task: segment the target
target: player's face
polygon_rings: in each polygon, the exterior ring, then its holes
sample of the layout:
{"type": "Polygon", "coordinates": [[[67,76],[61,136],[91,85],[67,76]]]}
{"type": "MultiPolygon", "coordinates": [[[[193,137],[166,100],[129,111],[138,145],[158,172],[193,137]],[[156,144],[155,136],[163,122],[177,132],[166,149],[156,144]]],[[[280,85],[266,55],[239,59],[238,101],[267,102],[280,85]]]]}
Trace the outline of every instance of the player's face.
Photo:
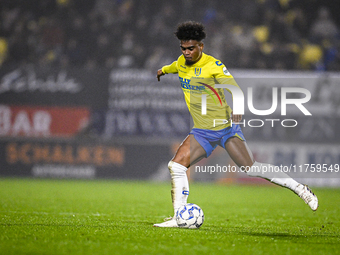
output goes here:
{"type": "Polygon", "coordinates": [[[187,41],[181,41],[180,43],[180,47],[184,57],[185,57],[187,66],[188,65],[191,65],[195,63],[201,58],[204,45],[202,42],[199,42],[195,40],[191,40],[187,41]]]}

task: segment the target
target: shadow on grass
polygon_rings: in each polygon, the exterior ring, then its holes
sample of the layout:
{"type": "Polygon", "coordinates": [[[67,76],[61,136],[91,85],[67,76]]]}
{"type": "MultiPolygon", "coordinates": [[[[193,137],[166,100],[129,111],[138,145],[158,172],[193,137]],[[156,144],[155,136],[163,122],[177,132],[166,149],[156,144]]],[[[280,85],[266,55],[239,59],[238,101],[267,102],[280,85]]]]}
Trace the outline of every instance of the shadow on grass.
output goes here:
{"type": "Polygon", "coordinates": [[[339,243],[340,236],[336,233],[325,233],[327,232],[322,233],[312,232],[314,233],[309,232],[307,233],[303,231],[299,233],[280,232],[280,231],[276,232],[271,230],[266,231],[265,233],[263,229],[257,231],[255,230],[253,231],[246,228],[229,228],[213,226],[203,228],[199,231],[217,232],[229,235],[240,235],[258,237],[265,237],[277,239],[288,240],[302,240],[306,241],[307,239],[318,240],[317,243],[321,243],[325,244],[328,243],[330,244],[339,243]],[[334,242],[328,239],[330,238],[333,239],[334,237],[334,242]]]}

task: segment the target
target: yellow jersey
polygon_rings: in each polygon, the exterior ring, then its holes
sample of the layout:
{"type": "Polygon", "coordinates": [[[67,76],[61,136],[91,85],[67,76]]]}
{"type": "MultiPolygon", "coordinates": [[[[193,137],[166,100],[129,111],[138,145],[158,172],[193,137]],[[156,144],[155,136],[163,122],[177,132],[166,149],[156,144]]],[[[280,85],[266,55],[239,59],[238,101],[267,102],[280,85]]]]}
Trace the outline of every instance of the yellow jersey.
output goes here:
{"type": "Polygon", "coordinates": [[[162,73],[178,73],[179,78],[187,106],[194,122],[194,128],[214,130],[220,130],[230,126],[230,121],[226,122],[221,122],[221,120],[230,120],[231,110],[230,106],[228,105],[222,88],[215,88],[215,84],[229,84],[239,87],[233,77],[222,62],[209,55],[202,53],[202,56],[199,61],[192,65],[187,65],[184,56],[182,55],[175,61],[171,64],[162,67],[162,73]],[[202,111],[202,100],[203,94],[205,99],[206,111],[202,111]]]}

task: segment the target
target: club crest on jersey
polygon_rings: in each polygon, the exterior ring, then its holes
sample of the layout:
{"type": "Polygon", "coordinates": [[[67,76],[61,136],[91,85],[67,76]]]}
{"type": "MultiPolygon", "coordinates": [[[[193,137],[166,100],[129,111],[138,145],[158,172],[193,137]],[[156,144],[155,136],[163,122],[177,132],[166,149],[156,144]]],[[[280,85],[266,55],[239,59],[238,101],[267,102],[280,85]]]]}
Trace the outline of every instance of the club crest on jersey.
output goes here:
{"type": "Polygon", "coordinates": [[[195,68],[195,75],[197,76],[201,75],[201,68],[195,68]]]}

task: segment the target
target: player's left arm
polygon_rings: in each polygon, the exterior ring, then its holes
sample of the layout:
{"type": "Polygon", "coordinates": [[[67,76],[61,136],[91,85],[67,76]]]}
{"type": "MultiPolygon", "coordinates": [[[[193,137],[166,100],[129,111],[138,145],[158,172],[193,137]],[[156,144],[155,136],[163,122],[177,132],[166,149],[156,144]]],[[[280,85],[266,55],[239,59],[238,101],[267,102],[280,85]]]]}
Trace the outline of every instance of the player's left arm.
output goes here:
{"type": "MultiPolygon", "coordinates": [[[[234,78],[224,64],[219,61],[216,61],[214,66],[213,64],[213,75],[215,79],[218,84],[226,84],[231,85],[236,87],[240,90],[242,91],[238,84],[237,83],[234,78]]],[[[229,89],[226,89],[231,95],[232,93],[229,89]]]]}
{"type": "MultiPolygon", "coordinates": [[[[216,61],[214,67],[213,65],[214,75],[215,79],[218,84],[226,84],[231,85],[236,87],[241,91],[242,91],[238,84],[237,83],[234,78],[224,64],[220,61],[216,61]]],[[[240,122],[242,119],[242,115],[238,114],[239,115],[234,115],[232,111],[231,113],[231,120],[234,122],[240,122]]],[[[226,88],[227,91],[232,95],[233,95],[231,91],[230,90],[226,88]]]]}

